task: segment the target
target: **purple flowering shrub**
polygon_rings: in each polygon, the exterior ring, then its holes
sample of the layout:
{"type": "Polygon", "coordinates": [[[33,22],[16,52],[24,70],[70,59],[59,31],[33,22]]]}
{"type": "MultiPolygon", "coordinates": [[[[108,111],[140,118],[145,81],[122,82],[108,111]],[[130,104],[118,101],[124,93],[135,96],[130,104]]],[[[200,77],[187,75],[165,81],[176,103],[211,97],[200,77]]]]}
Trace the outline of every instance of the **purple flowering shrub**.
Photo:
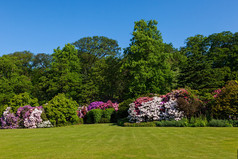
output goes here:
{"type": "Polygon", "coordinates": [[[96,101],[91,103],[88,105],[88,111],[92,110],[93,109],[97,109],[100,105],[104,103],[105,102],[100,101],[96,101]]]}
{"type": "Polygon", "coordinates": [[[8,107],[3,113],[3,115],[1,119],[1,127],[5,129],[24,128],[37,128],[37,124],[38,125],[43,122],[41,115],[43,111],[43,110],[42,106],[36,107],[31,107],[30,105],[26,105],[26,106],[18,108],[16,114],[12,113],[10,113],[11,107],[8,107]]]}
{"type": "Polygon", "coordinates": [[[100,109],[104,110],[109,108],[113,108],[116,111],[118,111],[119,104],[118,103],[114,103],[110,100],[109,100],[105,103],[101,101],[96,101],[89,104],[88,107],[86,106],[79,107],[77,111],[77,114],[79,118],[84,118],[86,115],[88,111],[95,109],[100,109]]]}
{"type": "Polygon", "coordinates": [[[113,103],[111,102],[113,101],[109,100],[105,103],[101,101],[97,101],[93,102],[88,105],[88,111],[92,110],[93,109],[100,109],[104,110],[108,108],[114,108],[117,112],[118,108],[118,105],[119,107],[118,103],[113,103]]]}
{"type": "Polygon", "coordinates": [[[1,128],[6,129],[14,129],[19,127],[19,117],[16,117],[15,114],[10,112],[10,109],[12,108],[8,107],[7,108],[3,113],[3,115],[1,119],[1,128]]]}

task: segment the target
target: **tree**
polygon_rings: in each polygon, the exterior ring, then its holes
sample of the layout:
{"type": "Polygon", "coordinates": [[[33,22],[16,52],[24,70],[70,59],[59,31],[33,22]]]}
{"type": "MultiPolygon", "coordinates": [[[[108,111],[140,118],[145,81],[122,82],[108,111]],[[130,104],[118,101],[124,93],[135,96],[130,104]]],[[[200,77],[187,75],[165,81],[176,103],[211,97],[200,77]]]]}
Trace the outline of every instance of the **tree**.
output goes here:
{"type": "Polygon", "coordinates": [[[125,49],[125,61],[121,67],[121,71],[126,79],[127,84],[125,92],[128,92],[126,97],[134,97],[142,94],[149,93],[164,93],[170,90],[172,85],[173,77],[173,73],[171,69],[170,65],[168,61],[169,57],[169,53],[165,53],[164,43],[163,43],[161,34],[157,28],[157,21],[153,20],[147,21],[141,20],[135,23],[133,34],[133,38],[131,39],[131,43],[129,47],[125,49]]]}
{"type": "Polygon", "coordinates": [[[181,52],[187,57],[187,61],[181,64],[181,71],[179,79],[180,83],[180,86],[184,87],[185,85],[190,87],[194,89],[202,90],[204,92],[210,92],[215,89],[224,86],[227,80],[233,79],[237,79],[238,71],[238,51],[237,53],[238,45],[238,41],[237,34],[233,34],[230,32],[223,32],[221,33],[216,33],[211,35],[207,37],[201,35],[197,35],[193,37],[189,37],[186,41],[186,47],[181,48],[181,52]]]}
{"type": "Polygon", "coordinates": [[[78,56],[81,60],[82,66],[82,72],[81,70],[82,78],[82,88],[83,86],[82,93],[82,99],[84,99],[83,103],[87,103],[93,100],[105,100],[114,98],[115,100],[116,96],[116,91],[119,78],[116,78],[119,76],[118,71],[120,67],[120,58],[118,58],[119,54],[120,48],[116,40],[110,39],[106,37],[102,36],[94,36],[92,37],[86,37],[79,40],[73,43],[78,50],[78,56]]]}
{"type": "Polygon", "coordinates": [[[45,102],[51,99],[59,93],[64,93],[66,96],[71,97],[75,100],[80,101],[81,99],[80,97],[82,80],[81,71],[81,63],[79,57],[77,56],[78,52],[73,45],[69,44],[67,44],[63,47],[62,51],[59,47],[55,49],[53,55],[52,53],[53,59],[51,65],[51,69],[44,75],[46,76],[41,76],[39,80],[40,80],[38,87],[39,93],[40,94],[45,92],[46,96],[41,97],[41,101],[45,102]]]}
{"type": "Polygon", "coordinates": [[[18,67],[20,65],[20,61],[15,57],[13,56],[5,55],[1,57],[0,58],[0,105],[2,105],[7,104],[14,95],[26,92],[31,92],[32,88],[32,84],[30,78],[24,75],[22,75],[23,71],[22,69],[18,67]]]}
{"type": "Polygon", "coordinates": [[[14,52],[13,54],[9,54],[9,56],[16,57],[16,59],[18,62],[17,64],[18,68],[22,70],[21,74],[22,74],[29,77],[31,73],[32,63],[33,55],[34,57],[33,53],[32,53],[28,51],[23,51],[21,52],[14,52]]]}

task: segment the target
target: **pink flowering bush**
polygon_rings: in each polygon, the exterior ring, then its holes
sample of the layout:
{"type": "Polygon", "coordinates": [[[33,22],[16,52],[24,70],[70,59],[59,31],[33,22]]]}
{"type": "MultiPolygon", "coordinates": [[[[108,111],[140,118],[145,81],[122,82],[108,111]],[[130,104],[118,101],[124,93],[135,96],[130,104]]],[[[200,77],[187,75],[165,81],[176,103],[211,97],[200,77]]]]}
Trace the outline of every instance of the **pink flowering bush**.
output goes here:
{"type": "Polygon", "coordinates": [[[117,112],[118,110],[118,106],[120,106],[116,103],[112,103],[112,102],[113,101],[109,100],[105,103],[103,103],[98,106],[97,109],[101,109],[104,110],[108,108],[114,108],[117,112]]]}
{"type": "Polygon", "coordinates": [[[77,114],[79,118],[84,118],[88,111],[88,107],[86,106],[81,106],[83,107],[78,107],[77,114]]]}

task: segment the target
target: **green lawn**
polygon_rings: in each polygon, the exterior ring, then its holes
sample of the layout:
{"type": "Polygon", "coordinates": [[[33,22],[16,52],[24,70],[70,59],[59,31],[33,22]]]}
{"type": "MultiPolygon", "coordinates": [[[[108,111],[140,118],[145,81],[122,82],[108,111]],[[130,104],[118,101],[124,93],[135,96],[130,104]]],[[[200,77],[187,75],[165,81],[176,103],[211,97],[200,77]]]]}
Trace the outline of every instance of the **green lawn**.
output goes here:
{"type": "Polygon", "coordinates": [[[108,124],[96,124],[92,125],[80,125],[57,128],[37,129],[0,130],[0,158],[16,158],[14,159],[23,158],[78,158],[82,159],[89,158],[99,158],[108,159],[119,158],[123,159],[128,158],[134,158],[139,159],[152,158],[171,159],[176,158],[180,159],[189,158],[196,159],[194,158],[204,159],[208,158],[215,159],[236,159],[238,146],[238,128],[233,128],[229,127],[225,128],[213,128],[209,127],[203,128],[176,128],[154,127],[121,127],[108,124]]]}

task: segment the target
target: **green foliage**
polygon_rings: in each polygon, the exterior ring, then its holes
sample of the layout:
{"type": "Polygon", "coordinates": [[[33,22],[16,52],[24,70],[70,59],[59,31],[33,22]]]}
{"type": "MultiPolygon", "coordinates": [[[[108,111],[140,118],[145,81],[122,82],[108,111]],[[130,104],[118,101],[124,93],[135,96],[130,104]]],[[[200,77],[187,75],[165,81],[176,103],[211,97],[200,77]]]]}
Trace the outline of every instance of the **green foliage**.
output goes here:
{"type": "Polygon", "coordinates": [[[195,35],[197,36],[187,38],[186,42],[186,46],[181,49],[181,51],[187,58],[186,62],[181,63],[180,68],[181,71],[179,80],[180,86],[184,87],[185,85],[190,87],[193,89],[200,89],[198,90],[204,89],[210,91],[220,87],[224,86],[225,82],[231,79],[237,79],[238,77],[238,33],[233,34],[230,32],[222,32],[220,33],[216,33],[206,37],[202,35],[195,35]]]}
{"type": "Polygon", "coordinates": [[[48,102],[48,104],[43,105],[43,107],[45,111],[47,117],[54,126],[61,126],[69,124],[75,124],[79,122],[79,119],[77,115],[77,110],[78,106],[77,102],[72,100],[72,99],[67,98],[64,94],[58,94],[58,95],[48,102]]]}
{"type": "Polygon", "coordinates": [[[118,99],[121,94],[122,88],[121,83],[122,85],[121,74],[119,73],[119,69],[121,65],[121,59],[119,58],[119,54],[120,48],[116,40],[110,39],[106,37],[100,36],[94,36],[92,37],[85,37],[73,43],[73,44],[78,50],[78,55],[81,61],[82,65],[82,72],[81,70],[83,87],[81,95],[81,103],[85,104],[91,101],[113,99],[118,99]]]}
{"type": "Polygon", "coordinates": [[[79,118],[78,124],[84,124],[84,119],[83,118],[79,118]]]}
{"type": "Polygon", "coordinates": [[[177,102],[178,106],[177,107],[179,110],[184,112],[185,117],[189,119],[189,121],[192,117],[201,115],[202,108],[203,104],[201,100],[196,96],[197,92],[196,90],[193,90],[187,87],[186,88],[186,93],[184,97],[178,97],[177,102]]]}
{"type": "Polygon", "coordinates": [[[143,20],[139,20],[141,21],[136,22],[134,27],[133,36],[130,46],[125,50],[125,61],[121,67],[121,71],[124,75],[126,81],[125,92],[127,92],[125,95],[130,98],[132,97],[136,97],[139,95],[147,93],[164,93],[170,90],[173,80],[173,71],[171,71],[169,60],[169,54],[165,53],[164,46],[162,39],[161,34],[157,28],[157,21],[153,21],[151,20],[147,22],[143,20]]]}
{"type": "Polygon", "coordinates": [[[128,99],[126,100],[125,100],[119,104],[119,108],[117,112],[116,113],[116,118],[118,119],[128,117],[128,113],[129,105],[130,104],[135,101],[133,100],[135,99],[128,99]]]}
{"type": "Polygon", "coordinates": [[[213,114],[215,118],[223,119],[236,118],[234,119],[238,118],[238,81],[230,81],[221,89],[221,93],[215,98],[214,102],[212,102],[212,114],[213,114]]]}
{"type": "Polygon", "coordinates": [[[124,122],[125,123],[129,122],[129,119],[127,118],[121,118],[117,120],[117,125],[120,126],[124,126],[124,122]]]}
{"type": "Polygon", "coordinates": [[[102,119],[104,119],[99,122],[101,123],[110,123],[111,121],[112,116],[115,112],[115,109],[113,108],[109,108],[104,110],[103,109],[102,115],[102,119]]]}
{"type": "Polygon", "coordinates": [[[185,118],[183,119],[178,121],[172,120],[171,121],[167,120],[159,121],[155,122],[156,124],[156,126],[161,127],[185,127],[189,126],[189,121],[185,118]]]}
{"type": "Polygon", "coordinates": [[[233,127],[238,127],[238,120],[229,120],[229,123],[233,125],[233,127]]]}
{"type": "Polygon", "coordinates": [[[229,123],[229,121],[225,120],[219,120],[213,119],[207,124],[211,127],[232,127],[232,125],[233,124],[229,123]]]}
{"type": "Polygon", "coordinates": [[[41,119],[44,121],[47,121],[48,119],[45,112],[43,111],[41,115],[41,119]]]}
{"type": "Polygon", "coordinates": [[[102,123],[109,123],[113,121],[113,119],[114,121],[113,116],[115,112],[114,108],[109,108],[104,110],[98,109],[93,109],[88,112],[87,111],[86,118],[86,122],[87,124],[102,123]]]}
{"type": "Polygon", "coordinates": [[[208,125],[208,121],[207,121],[206,117],[199,117],[197,118],[193,117],[190,119],[189,126],[194,127],[206,127],[208,125]]]}
{"type": "Polygon", "coordinates": [[[9,102],[12,97],[16,94],[18,94],[26,92],[31,92],[32,88],[32,84],[30,80],[27,76],[25,76],[21,66],[21,61],[19,61],[17,57],[10,55],[5,55],[1,57],[0,58],[0,107],[1,107],[9,102]]]}
{"type": "Polygon", "coordinates": [[[64,93],[67,97],[71,97],[74,99],[72,100],[80,101],[81,97],[80,95],[81,89],[82,80],[81,71],[81,64],[80,60],[78,56],[78,52],[73,45],[67,44],[63,47],[62,51],[59,47],[55,49],[53,55],[52,53],[53,59],[51,64],[51,68],[47,73],[46,71],[45,75],[40,77],[39,82],[39,93],[38,93],[40,97],[42,92],[47,92],[47,96],[43,96],[40,100],[46,101],[51,99],[59,93],[64,93]]]}
{"type": "Polygon", "coordinates": [[[30,105],[34,107],[37,106],[39,106],[38,101],[38,99],[36,98],[31,98],[29,93],[25,92],[26,93],[21,93],[17,95],[16,95],[12,98],[8,104],[9,107],[11,107],[13,112],[16,113],[16,112],[18,108],[26,105],[30,105]]]}
{"type": "Polygon", "coordinates": [[[87,111],[86,118],[86,123],[91,124],[95,123],[99,123],[101,119],[103,114],[103,110],[99,109],[94,109],[90,110],[88,113],[87,111]]]}

